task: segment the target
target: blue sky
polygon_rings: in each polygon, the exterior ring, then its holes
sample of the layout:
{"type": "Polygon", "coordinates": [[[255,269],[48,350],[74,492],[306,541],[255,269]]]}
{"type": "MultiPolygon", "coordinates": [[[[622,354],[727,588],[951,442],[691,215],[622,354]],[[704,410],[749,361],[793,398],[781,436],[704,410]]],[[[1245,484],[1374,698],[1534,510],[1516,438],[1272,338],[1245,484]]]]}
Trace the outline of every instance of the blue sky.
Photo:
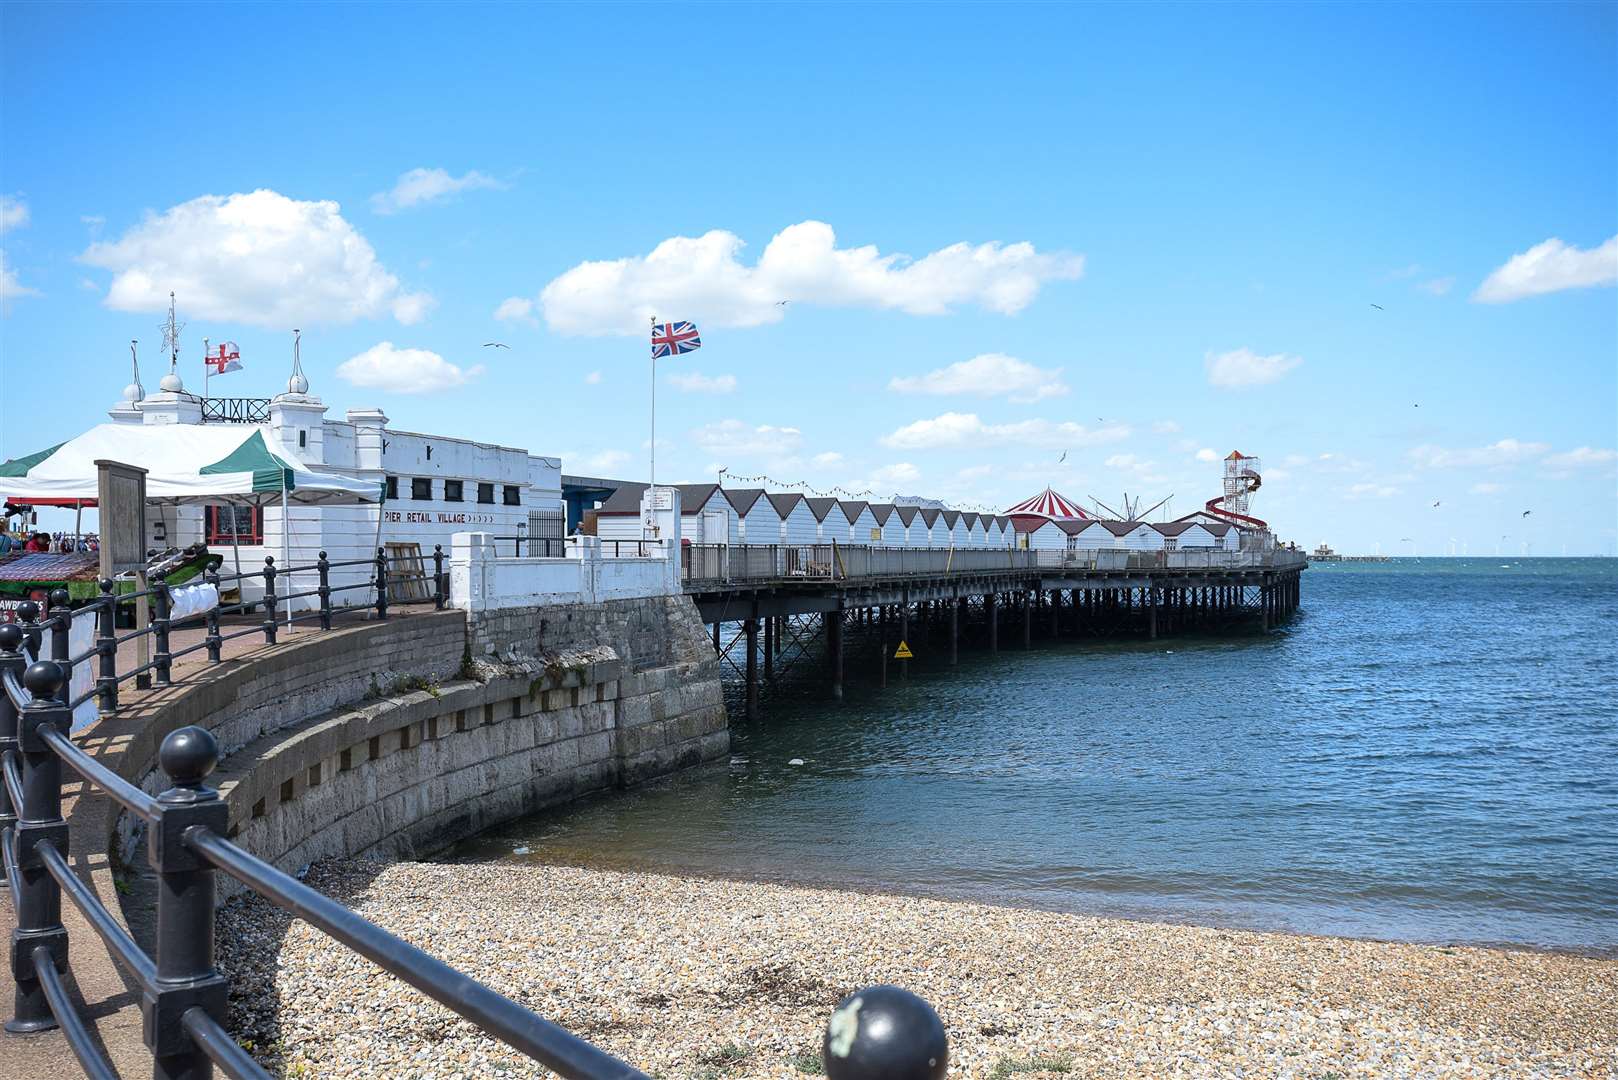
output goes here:
{"type": "Polygon", "coordinates": [[[285,383],[293,325],[303,328],[305,370],[332,411],[381,404],[397,427],[476,437],[563,455],[566,470],[645,478],[648,387],[644,313],[696,320],[706,345],[658,371],[659,479],[711,480],[715,469],[1002,507],[1050,484],[1073,497],[1170,496],[1181,513],[1217,493],[1217,458],[1234,448],[1264,458],[1265,484],[1253,507],[1286,537],[1356,551],[1467,551],[1612,552],[1618,534],[1618,6],[1083,6],[195,6],[10,5],[0,12],[0,193],[5,195],[0,456],[33,451],[100,421],[127,379],[127,341],[140,338],[147,388],[162,374],[157,326],[171,287],[188,324],[184,377],[199,390],[201,337],[239,341],[246,370],[214,384],[215,393],[268,394],[285,383]]]}

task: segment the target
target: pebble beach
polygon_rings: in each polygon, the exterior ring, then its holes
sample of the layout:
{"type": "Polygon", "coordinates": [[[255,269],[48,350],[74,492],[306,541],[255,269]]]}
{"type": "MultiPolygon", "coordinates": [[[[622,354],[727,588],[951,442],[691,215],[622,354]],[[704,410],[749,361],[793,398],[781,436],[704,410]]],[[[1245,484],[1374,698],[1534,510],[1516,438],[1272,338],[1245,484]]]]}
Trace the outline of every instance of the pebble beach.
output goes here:
{"type": "MultiPolygon", "coordinates": [[[[876,982],[900,984],[931,1001],[949,1030],[952,1077],[1094,1077],[1618,1077],[1618,960],[1517,950],[1429,946],[1168,925],[911,897],[525,863],[436,864],[349,861],[317,864],[307,880],[376,922],[653,1075],[709,1080],[819,1075],[819,1043],[829,1012],[845,993],[876,982]]],[[[232,1029],[265,1065],[288,1077],[456,1078],[549,1076],[412,989],[259,899],[237,899],[221,912],[220,966],[232,980],[232,1029]]]]}

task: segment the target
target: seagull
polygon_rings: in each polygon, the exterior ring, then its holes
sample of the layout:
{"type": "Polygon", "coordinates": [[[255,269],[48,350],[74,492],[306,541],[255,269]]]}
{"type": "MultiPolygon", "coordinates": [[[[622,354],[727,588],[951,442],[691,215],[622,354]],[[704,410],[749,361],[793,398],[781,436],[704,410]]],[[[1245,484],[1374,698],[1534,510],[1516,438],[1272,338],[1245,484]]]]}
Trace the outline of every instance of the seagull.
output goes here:
{"type": "Polygon", "coordinates": [[[1441,505],[1441,501],[1435,501],[1432,505],[1433,508],[1437,508],[1441,505]]]}
{"type": "Polygon", "coordinates": [[[495,342],[488,342],[482,347],[496,347],[505,349],[509,349],[511,347],[505,343],[495,342]]]}
{"type": "Polygon", "coordinates": [[[784,300],[777,301],[775,306],[785,306],[793,302],[789,299],[782,299],[784,300]]]}
{"type": "Polygon", "coordinates": [[[1530,516],[1532,512],[1531,510],[1526,510],[1522,512],[1521,516],[1524,517],[1530,516]]]}
{"type": "Polygon", "coordinates": [[[1064,450],[1059,458],[1059,464],[1065,461],[1067,455],[1067,451],[1064,450]]]}
{"type": "Polygon", "coordinates": [[[1379,310],[1386,310],[1382,306],[1373,302],[1370,306],[1379,310]]]}

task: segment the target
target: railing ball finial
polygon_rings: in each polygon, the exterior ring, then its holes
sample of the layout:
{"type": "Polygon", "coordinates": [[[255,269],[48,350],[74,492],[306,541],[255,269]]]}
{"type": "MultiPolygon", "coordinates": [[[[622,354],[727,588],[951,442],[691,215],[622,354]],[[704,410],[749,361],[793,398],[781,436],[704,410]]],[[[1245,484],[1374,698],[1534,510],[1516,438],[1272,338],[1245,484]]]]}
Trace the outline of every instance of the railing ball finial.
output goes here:
{"type": "Polygon", "coordinates": [[[895,986],[881,985],[858,991],[841,1001],[831,1016],[823,1042],[822,1055],[827,1080],[943,1080],[948,1062],[947,1039],[943,1024],[931,1006],[919,996],[895,986]]]}
{"type": "Polygon", "coordinates": [[[13,623],[2,623],[0,627],[0,651],[9,654],[15,654],[20,650],[24,640],[24,634],[20,627],[13,623]]]}
{"type": "Polygon", "coordinates": [[[67,589],[63,588],[58,588],[51,591],[49,595],[51,609],[64,608],[71,602],[71,596],[67,589]]]}
{"type": "Polygon", "coordinates": [[[217,741],[210,731],[193,725],[176,729],[165,737],[159,750],[159,762],[165,773],[178,787],[197,787],[213,771],[218,762],[219,750],[217,741]]]}
{"type": "Polygon", "coordinates": [[[23,673],[22,682],[36,700],[54,698],[67,679],[60,665],[48,660],[43,660],[30,665],[23,673]]]}
{"type": "Polygon", "coordinates": [[[26,600],[17,605],[16,609],[17,619],[22,622],[34,622],[38,619],[40,612],[39,604],[32,600],[26,600]]]}

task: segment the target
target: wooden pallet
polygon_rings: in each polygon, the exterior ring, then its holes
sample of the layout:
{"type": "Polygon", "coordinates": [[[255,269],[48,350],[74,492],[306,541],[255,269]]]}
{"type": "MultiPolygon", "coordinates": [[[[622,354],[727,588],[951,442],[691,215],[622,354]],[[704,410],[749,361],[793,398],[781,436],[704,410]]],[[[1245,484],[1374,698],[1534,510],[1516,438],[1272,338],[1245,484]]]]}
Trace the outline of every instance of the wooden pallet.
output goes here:
{"type": "Polygon", "coordinates": [[[400,602],[424,601],[433,599],[436,590],[430,572],[425,568],[419,542],[386,542],[384,546],[388,560],[387,587],[389,597],[400,602]]]}

